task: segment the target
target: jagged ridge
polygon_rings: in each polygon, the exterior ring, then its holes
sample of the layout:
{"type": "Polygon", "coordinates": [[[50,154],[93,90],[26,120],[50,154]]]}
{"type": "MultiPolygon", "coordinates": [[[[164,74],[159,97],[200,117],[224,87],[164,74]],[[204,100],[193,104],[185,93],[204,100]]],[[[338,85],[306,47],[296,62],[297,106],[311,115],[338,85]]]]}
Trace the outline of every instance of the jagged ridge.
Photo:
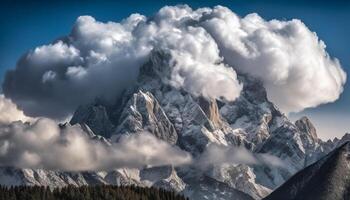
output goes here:
{"type": "MultiPolygon", "coordinates": [[[[230,164],[214,166],[206,171],[197,171],[200,175],[193,176],[193,169],[183,168],[148,168],[140,170],[136,169],[120,169],[109,172],[93,172],[75,173],[81,179],[76,179],[68,173],[64,172],[57,173],[49,170],[32,170],[28,176],[20,176],[18,184],[35,184],[40,185],[63,186],[71,182],[76,185],[85,184],[111,184],[122,185],[135,184],[143,186],[155,186],[173,190],[187,194],[194,199],[198,199],[219,197],[224,198],[259,199],[265,196],[273,189],[281,184],[295,173],[327,153],[335,146],[335,141],[324,142],[317,138],[316,130],[310,121],[306,118],[302,118],[294,124],[267,99],[266,91],[260,82],[244,75],[240,74],[238,78],[244,86],[241,96],[233,102],[227,102],[223,100],[208,99],[192,95],[180,88],[174,88],[168,83],[171,71],[169,64],[170,55],[158,50],[154,50],[151,55],[149,61],[141,67],[137,83],[128,90],[115,102],[108,102],[98,99],[91,104],[79,106],[69,124],[81,126],[92,138],[103,140],[107,143],[115,141],[123,134],[138,134],[144,132],[150,132],[159,138],[179,147],[197,157],[212,143],[227,146],[242,146],[254,153],[266,153],[278,157],[285,163],[285,167],[276,167],[262,164],[256,165],[238,164],[230,164]],[[35,174],[41,174],[42,178],[35,174]]],[[[23,168],[11,174],[5,169],[0,169],[0,179],[4,185],[12,183],[6,177],[23,174],[23,168]]]]}

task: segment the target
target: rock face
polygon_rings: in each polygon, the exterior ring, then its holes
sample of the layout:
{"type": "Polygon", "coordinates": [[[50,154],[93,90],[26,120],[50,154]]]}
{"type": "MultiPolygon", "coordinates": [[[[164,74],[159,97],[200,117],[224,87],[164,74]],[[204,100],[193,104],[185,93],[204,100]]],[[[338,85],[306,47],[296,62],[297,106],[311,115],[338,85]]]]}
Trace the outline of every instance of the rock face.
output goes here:
{"type": "Polygon", "coordinates": [[[104,137],[110,137],[114,129],[114,125],[113,124],[110,120],[107,113],[106,109],[103,105],[96,103],[97,104],[93,104],[84,106],[80,106],[74,114],[70,122],[70,124],[74,125],[77,124],[85,124],[89,126],[90,128],[95,134],[100,135],[104,137]]]}
{"type": "Polygon", "coordinates": [[[192,95],[182,89],[172,87],[169,83],[171,72],[169,64],[170,55],[154,50],[151,55],[149,61],[142,66],[137,82],[115,102],[106,102],[102,100],[97,100],[91,104],[80,106],[70,121],[70,125],[80,125],[91,137],[111,143],[124,134],[141,134],[148,131],[157,137],[190,153],[195,159],[203,153],[210,144],[239,147],[248,149],[253,155],[262,154],[272,156],[282,164],[276,166],[266,162],[259,162],[251,164],[243,163],[233,163],[217,164],[201,170],[188,167],[167,167],[139,169],[120,169],[109,172],[89,172],[72,174],[45,170],[7,169],[0,169],[0,182],[9,185],[13,183],[47,185],[54,186],[94,184],[109,184],[124,185],[135,184],[143,186],[156,186],[181,192],[193,199],[261,199],[283,183],[295,173],[314,162],[332,150],[341,141],[330,141],[324,142],[317,137],[316,130],[310,121],[305,117],[299,120],[294,124],[271,102],[267,98],[266,92],[262,85],[259,81],[242,75],[237,76],[244,86],[241,96],[233,102],[205,98],[192,95]]]}
{"type": "Polygon", "coordinates": [[[190,196],[190,198],[194,200],[211,199],[225,199],[246,200],[253,200],[253,198],[247,194],[231,187],[224,183],[220,182],[210,177],[206,176],[201,176],[191,180],[190,185],[187,189],[185,193],[186,196],[190,196]]]}
{"type": "Polygon", "coordinates": [[[140,172],[140,176],[141,180],[149,181],[152,182],[151,186],[158,187],[169,190],[173,190],[177,192],[181,192],[185,189],[186,185],[181,178],[179,178],[177,174],[175,169],[171,166],[165,166],[161,167],[157,167],[149,168],[145,169],[140,172]]]}
{"type": "Polygon", "coordinates": [[[248,194],[255,199],[258,199],[269,194],[271,191],[270,189],[256,182],[256,175],[253,168],[247,165],[241,164],[236,165],[230,164],[222,164],[222,165],[214,167],[210,173],[210,177],[216,177],[214,178],[226,184],[229,186],[237,189],[248,194]]]}
{"type": "Polygon", "coordinates": [[[270,194],[265,200],[278,200],[282,199],[289,200],[295,200],[300,199],[311,200],[315,199],[320,200],[326,200],[330,199],[335,200],[344,200],[350,198],[350,142],[347,142],[342,145],[315,163],[307,167],[296,174],[292,177],[280,187],[270,194]]]}
{"type": "Polygon", "coordinates": [[[316,129],[311,122],[307,117],[302,117],[302,118],[296,121],[295,124],[301,133],[305,133],[303,134],[306,135],[307,139],[313,140],[308,143],[317,142],[317,140],[319,140],[316,133],[316,129]]]}
{"type": "Polygon", "coordinates": [[[127,102],[126,106],[122,112],[119,121],[119,125],[115,131],[116,134],[135,133],[145,131],[149,132],[153,134],[157,137],[170,143],[170,144],[174,144],[177,142],[178,136],[173,124],[169,120],[164,111],[161,107],[158,102],[151,93],[139,91],[133,94],[129,101],[127,102]]]}

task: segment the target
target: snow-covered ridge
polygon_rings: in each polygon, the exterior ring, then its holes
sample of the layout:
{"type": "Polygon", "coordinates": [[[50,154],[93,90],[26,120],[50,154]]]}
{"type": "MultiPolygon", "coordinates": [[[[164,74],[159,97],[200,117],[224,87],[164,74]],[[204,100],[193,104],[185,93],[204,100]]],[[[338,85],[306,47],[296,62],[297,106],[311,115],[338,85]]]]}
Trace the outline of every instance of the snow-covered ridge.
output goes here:
{"type": "Polygon", "coordinates": [[[125,185],[132,184],[161,187],[185,193],[194,199],[216,198],[225,199],[231,199],[235,197],[239,199],[260,199],[268,194],[298,171],[311,164],[330,151],[337,145],[338,141],[324,142],[318,138],[315,129],[310,121],[306,118],[299,119],[294,125],[273,103],[268,100],[265,89],[259,81],[242,74],[238,76],[244,87],[240,97],[233,102],[229,102],[221,99],[209,99],[193,95],[180,88],[175,88],[168,82],[171,75],[169,68],[169,55],[155,49],[151,55],[149,61],[141,67],[137,83],[124,93],[122,97],[115,102],[107,102],[99,99],[87,105],[83,105],[78,108],[69,124],[81,126],[90,137],[101,140],[107,144],[117,140],[123,134],[138,134],[142,132],[149,132],[157,137],[190,153],[195,158],[199,157],[211,143],[222,146],[247,148],[252,154],[263,154],[279,159],[284,165],[278,167],[264,163],[255,164],[243,163],[229,163],[214,165],[206,169],[198,169],[194,167],[176,167],[166,166],[157,168],[133,169],[119,169],[108,172],[88,172],[74,173],[35,169],[0,168],[0,183],[7,185],[47,185],[55,187],[69,184],[78,185],[108,184],[125,185]]]}

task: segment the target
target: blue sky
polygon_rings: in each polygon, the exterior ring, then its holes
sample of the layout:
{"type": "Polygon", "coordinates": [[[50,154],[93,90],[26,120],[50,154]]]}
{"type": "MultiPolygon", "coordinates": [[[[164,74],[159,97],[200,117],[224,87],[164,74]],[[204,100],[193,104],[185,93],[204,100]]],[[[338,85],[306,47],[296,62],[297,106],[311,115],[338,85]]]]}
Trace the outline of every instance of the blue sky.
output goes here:
{"type": "MultiPolygon", "coordinates": [[[[60,1],[55,3],[51,2],[38,1],[34,2],[26,1],[13,1],[7,3],[3,3],[0,9],[0,23],[1,27],[0,42],[0,81],[2,81],[6,70],[15,66],[16,62],[21,55],[27,51],[37,46],[49,43],[55,39],[70,32],[71,27],[78,16],[85,15],[90,15],[101,21],[118,21],[133,13],[137,12],[147,16],[152,15],[160,8],[166,5],[187,4],[194,8],[209,6],[221,5],[226,6],[241,16],[254,12],[266,19],[291,19],[296,18],[300,19],[326,43],[328,51],[332,57],[337,57],[348,74],[350,73],[350,2],[342,1],[308,1],[308,3],[301,1],[268,1],[247,1],[131,1],[127,3],[115,1],[106,1],[102,2],[94,1],[84,1],[85,3],[77,1],[60,1]]],[[[346,131],[350,132],[350,87],[347,82],[344,92],[338,101],[307,110],[301,113],[291,115],[292,120],[304,115],[309,116],[316,125],[319,130],[319,134],[324,138],[331,138],[335,136],[341,136],[346,131]]]]}

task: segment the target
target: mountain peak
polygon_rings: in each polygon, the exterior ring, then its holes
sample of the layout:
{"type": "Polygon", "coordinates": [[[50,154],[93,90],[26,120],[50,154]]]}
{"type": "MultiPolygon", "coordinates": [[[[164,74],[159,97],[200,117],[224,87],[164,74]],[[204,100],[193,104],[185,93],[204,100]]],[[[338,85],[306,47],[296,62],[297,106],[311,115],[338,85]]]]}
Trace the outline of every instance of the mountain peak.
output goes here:
{"type": "Polygon", "coordinates": [[[317,140],[318,136],[317,138],[316,128],[315,127],[310,120],[310,119],[305,116],[303,116],[303,117],[296,121],[295,124],[300,131],[307,134],[311,136],[312,139],[317,140]]]}
{"type": "Polygon", "coordinates": [[[105,106],[95,103],[93,104],[79,106],[69,123],[72,125],[79,124],[86,124],[95,134],[100,135],[104,137],[110,137],[111,134],[114,128],[114,125],[110,120],[105,106]]]}
{"type": "MultiPolygon", "coordinates": [[[[260,81],[242,74],[238,74],[238,78],[244,86],[240,97],[232,102],[217,100],[194,95],[182,88],[174,87],[170,84],[171,65],[175,63],[170,62],[171,56],[168,52],[155,49],[151,53],[147,62],[141,66],[137,81],[120,96],[117,102],[111,105],[100,99],[89,105],[79,107],[70,122],[72,124],[86,125],[96,135],[102,135],[113,142],[118,140],[121,135],[148,132],[163,140],[188,152],[194,157],[200,156],[206,151],[209,144],[213,144],[231,147],[241,146],[258,153],[265,153],[277,157],[291,167],[287,169],[281,169],[265,165],[260,168],[246,164],[240,168],[234,164],[224,165],[218,164],[200,172],[209,176],[214,180],[222,181],[224,186],[211,184],[205,185],[205,180],[200,179],[196,180],[192,176],[192,170],[180,167],[173,170],[179,172],[179,177],[187,186],[183,189],[184,193],[191,191],[190,197],[203,199],[207,192],[198,194],[201,190],[210,191],[215,196],[233,189],[242,191],[256,198],[262,198],[273,189],[278,186],[297,171],[305,167],[305,163],[312,163],[331,150],[324,148],[322,141],[317,138],[316,129],[306,117],[300,119],[294,124],[268,99],[266,90],[260,81]],[[195,187],[204,183],[205,187],[201,188],[195,187]],[[222,191],[214,187],[223,187],[222,191]],[[223,173],[211,173],[210,169],[216,172],[223,173]],[[245,175],[242,179],[243,171],[245,175]]],[[[114,181],[120,180],[119,175],[107,176],[114,181]]],[[[124,182],[132,182],[133,178],[125,178],[124,182]]],[[[153,175],[153,170],[147,170],[148,175],[153,175]]],[[[169,184],[161,182],[163,186],[169,186],[169,184]]],[[[174,184],[173,188],[182,188],[174,184]]],[[[152,182],[155,187],[159,183],[152,182]]],[[[228,195],[225,199],[232,199],[228,195]]]]}
{"type": "Polygon", "coordinates": [[[116,129],[116,133],[120,134],[127,133],[136,133],[141,131],[145,131],[149,132],[153,134],[157,137],[166,141],[172,144],[175,144],[178,138],[174,125],[170,122],[166,114],[159,103],[157,99],[149,92],[144,92],[140,90],[136,93],[134,93],[127,103],[121,114],[119,126],[116,129]]]}
{"type": "Polygon", "coordinates": [[[139,81],[145,79],[145,78],[158,79],[164,80],[165,79],[169,79],[170,74],[170,70],[171,70],[169,66],[170,54],[158,49],[154,49],[151,53],[148,62],[147,62],[140,68],[139,77],[138,76],[139,81]]]}

